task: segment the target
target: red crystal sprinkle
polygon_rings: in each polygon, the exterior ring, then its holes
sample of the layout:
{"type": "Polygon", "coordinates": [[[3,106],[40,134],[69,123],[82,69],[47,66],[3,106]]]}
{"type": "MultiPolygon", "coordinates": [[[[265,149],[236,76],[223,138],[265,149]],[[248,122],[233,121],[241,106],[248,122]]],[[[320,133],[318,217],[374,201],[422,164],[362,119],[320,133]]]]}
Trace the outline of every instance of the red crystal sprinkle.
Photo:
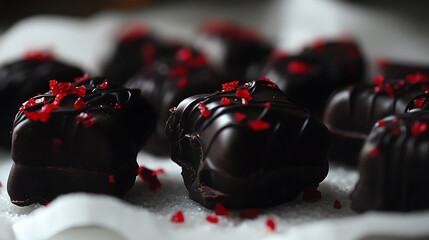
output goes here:
{"type": "Polygon", "coordinates": [[[59,139],[54,139],[53,142],[54,147],[56,147],[56,148],[62,145],[62,141],[59,139]]]}
{"type": "Polygon", "coordinates": [[[50,86],[50,90],[53,95],[57,95],[59,91],[58,86],[58,82],[55,80],[50,80],[49,82],[50,86]]]}
{"type": "Polygon", "coordinates": [[[74,92],[74,94],[80,97],[85,97],[86,91],[85,86],[82,85],[82,86],[76,88],[74,92]]]}
{"type": "Polygon", "coordinates": [[[19,112],[21,112],[30,107],[43,103],[45,103],[45,99],[44,97],[42,98],[37,100],[37,102],[34,98],[30,98],[29,100],[22,104],[22,105],[19,110],[19,112]]]}
{"type": "Polygon", "coordinates": [[[143,181],[148,183],[149,185],[149,189],[153,191],[158,189],[161,188],[161,183],[158,178],[156,172],[154,176],[154,171],[151,170],[143,166],[140,166],[138,172],[139,176],[143,181]]]}
{"type": "Polygon", "coordinates": [[[207,221],[214,224],[217,224],[219,221],[218,217],[217,217],[213,215],[208,215],[206,218],[207,221]]]}
{"type": "Polygon", "coordinates": [[[115,175],[111,174],[108,176],[108,179],[109,183],[115,183],[115,175]]]}
{"type": "Polygon", "coordinates": [[[374,84],[380,87],[382,87],[382,85],[384,81],[384,76],[382,75],[378,75],[374,77],[374,84]]]}
{"type": "Polygon", "coordinates": [[[79,97],[75,102],[74,104],[74,108],[77,109],[81,109],[85,107],[86,105],[84,101],[83,102],[82,98],[79,97]]]}
{"type": "Polygon", "coordinates": [[[193,55],[192,50],[189,48],[185,48],[187,47],[180,49],[176,54],[176,59],[183,62],[186,62],[192,59],[193,55]]]}
{"type": "Polygon", "coordinates": [[[253,209],[248,209],[244,210],[239,213],[239,217],[245,219],[254,219],[258,217],[260,212],[260,210],[256,208],[251,208],[253,209]]]}
{"type": "Polygon", "coordinates": [[[120,109],[122,106],[118,103],[115,104],[115,109],[120,109]]]}
{"type": "Polygon", "coordinates": [[[243,120],[246,118],[246,115],[239,112],[238,112],[236,113],[235,114],[235,118],[236,120],[241,122],[243,120]]]}
{"type": "Polygon", "coordinates": [[[210,111],[208,111],[204,103],[200,102],[198,105],[198,108],[200,112],[201,116],[206,117],[210,116],[210,111]]]}
{"type": "Polygon", "coordinates": [[[388,94],[390,98],[394,98],[394,93],[393,89],[390,84],[386,84],[385,87],[385,89],[388,94]]]}
{"type": "Polygon", "coordinates": [[[293,61],[288,64],[288,71],[293,74],[304,74],[308,73],[312,71],[312,67],[302,62],[297,61],[293,61]]]}
{"type": "Polygon", "coordinates": [[[379,156],[380,154],[380,149],[376,147],[374,148],[370,151],[370,154],[371,158],[375,158],[379,156]]]}
{"type": "Polygon", "coordinates": [[[185,76],[183,77],[181,77],[179,81],[177,83],[177,87],[181,89],[185,88],[187,86],[188,82],[188,78],[185,76]]]}
{"type": "Polygon", "coordinates": [[[407,80],[411,83],[426,82],[428,82],[429,81],[427,77],[424,75],[420,73],[417,73],[413,75],[411,74],[406,76],[407,80]]]}
{"type": "Polygon", "coordinates": [[[275,231],[276,227],[276,224],[274,220],[269,218],[266,220],[266,226],[267,230],[271,231],[275,231]]]}
{"type": "Polygon", "coordinates": [[[271,108],[271,103],[270,102],[266,102],[265,105],[266,108],[271,108]]]}
{"type": "Polygon", "coordinates": [[[230,215],[230,211],[225,208],[222,204],[218,203],[216,203],[215,208],[215,214],[219,216],[226,216],[230,215]]]}
{"type": "Polygon", "coordinates": [[[168,75],[168,77],[178,77],[187,76],[188,74],[188,70],[183,66],[180,65],[176,67],[169,70],[168,75]]]}
{"type": "Polygon", "coordinates": [[[156,55],[156,49],[155,45],[151,42],[147,42],[143,44],[141,48],[141,53],[143,64],[146,66],[151,64],[155,61],[156,55]]]}
{"type": "Polygon", "coordinates": [[[420,108],[423,104],[425,100],[425,98],[421,98],[419,99],[415,99],[414,102],[413,107],[416,108],[420,108]]]}
{"type": "Polygon", "coordinates": [[[266,77],[262,77],[258,80],[269,81],[270,81],[270,79],[266,77]]]}
{"type": "Polygon", "coordinates": [[[385,125],[385,121],[381,120],[380,120],[377,122],[379,127],[384,127],[385,125]]]}
{"type": "Polygon", "coordinates": [[[54,55],[50,52],[39,51],[35,50],[31,50],[24,53],[23,59],[26,60],[43,60],[50,61],[55,59],[54,55]]]}
{"type": "Polygon", "coordinates": [[[400,129],[399,128],[395,128],[392,130],[392,134],[395,135],[399,134],[400,133],[400,129]]]}
{"type": "Polygon", "coordinates": [[[239,82],[237,81],[232,81],[230,82],[229,82],[222,84],[222,91],[229,91],[233,90],[237,88],[239,82]]]}
{"type": "Polygon", "coordinates": [[[242,89],[238,88],[236,91],[236,97],[241,98],[243,98],[250,101],[253,98],[250,95],[250,94],[247,89],[242,89]]]}
{"type": "Polygon", "coordinates": [[[425,132],[426,131],[428,127],[426,123],[418,121],[415,121],[415,122],[411,128],[411,133],[416,136],[421,134],[425,132]]]}
{"type": "Polygon", "coordinates": [[[89,128],[97,122],[97,119],[93,117],[92,117],[91,113],[87,113],[83,112],[76,116],[76,120],[82,123],[82,124],[85,128],[89,128]]]}
{"type": "Polygon", "coordinates": [[[89,79],[89,75],[87,73],[83,75],[83,76],[75,78],[74,81],[78,83],[86,80],[89,79]]]}
{"type": "Polygon", "coordinates": [[[97,84],[97,88],[104,89],[107,87],[108,87],[108,81],[106,80],[104,80],[102,84],[98,85],[97,84]]]}
{"type": "Polygon", "coordinates": [[[182,211],[178,211],[178,212],[174,214],[171,218],[171,222],[176,223],[183,223],[185,221],[184,216],[182,211]]]}
{"type": "Polygon", "coordinates": [[[222,102],[220,103],[224,105],[228,105],[232,102],[226,97],[222,97],[220,102],[222,102]]]}
{"type": "Polygon", "coordinates": [[[308,187],[304,189],[302,198],[303,198],[304,201],[309,202],[316,202],[322,198],[321,192],[316,189],[317,188],[312,187],[308,187]]]}
{"type": "Polygon", "coordinates": [[[272,87],[277,88],[277,85],[275,84],[268,84],[269,87],[272,87]]]}
{"type": "Polygon", "coordinates": [[[248,121],[247,125],[253,130],[256,131],[267,129],[270,127],[269,123],[263,121],[259,119],[258,120],[252,121],[248,121]]]}
{"type": "Polygon", "coordinates": [[[341,209],[342,207],[341,203],[337,200],[335,200],[334,203],[333,207],[336,209],[341,209]]]}
{"type": "Polygon", "coordinates": [[[30,120],[35,121],[39,120],[42,122],[46,122],[51,116],[51,111],[55,109],[58,109],[58,106],[51,104],[48,103],[42,107],[40,111],[33,112],[25,111],[25,114],[30,120]]]}

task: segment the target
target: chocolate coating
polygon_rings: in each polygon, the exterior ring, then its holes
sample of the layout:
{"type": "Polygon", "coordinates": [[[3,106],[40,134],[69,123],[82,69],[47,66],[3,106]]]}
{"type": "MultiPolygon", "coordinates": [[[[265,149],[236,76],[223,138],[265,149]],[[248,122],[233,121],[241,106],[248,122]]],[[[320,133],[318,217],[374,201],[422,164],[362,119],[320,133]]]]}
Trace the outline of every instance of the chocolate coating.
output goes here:
{"type": "Polygon", "coordinates": [[[394,116],[390,116],[382,120],[382,124],[376,124],[370,133],[363,146],[359,158],[359,165],[360,179],[350,197],[351,201],[351,208],[358,212],[362,212],[371,210],[392,211],[409,211],[425,209],[429,209],[429,191],[427,187],[429,183],[429,178],[428,174],[429,166],[429,133],[427,127],[429,123],[429,113],[424,111],[410,113],[394,116]]]}
{"type": "Polygon", "coordinates": [[[268,81],[256,81],[243,84],[237,89],[209,94],[196,95],[183,100],[171,114],[166,126],[166,132],[171,144],[171,159],[182,167],[182,175],[190,197],[207,208],[214,208],[216,203],[220,203],[230,209],[261,208],[272,206],[293,200],[307,187],[316,187],[327,176],[328,164],[325,153],[328,133],[324,125],[305,110],[288,101],[283,92],[268,81]],[[239,91],[248,90],[251,100],[245,105],[239,91]],[[230,100],[230,104],[220,103],[224,97],[230,100]]]}
{"type": "Polygon", "coordinates": [[[320,117],[322,115],[326,102],[335,89],[362,81],[365,71],[364,60],[357,44],[351,41],[333,41],[331,42],[323,42],[316,46],[306,48],[301,54],[294,56],[275,58],[268,62],[263,72],[264,75],[279,86],[285,93],[289,100],[301,106],[306,108],[313,114],[320,117]]]}
{"type": "Polygon", "coordinates": [[[358,154],[363,143],[375,122],[389,115],[405,113],[408,109],[408,104],[417,96],[423,93],[425,86],[429,86],[429,82],[425,80],[418,80],[412,82],[408,79],[387,79],[383,81],[380,79],[379,85],[373,84],[364,84],[352,86],[340,90],[333,94],[328,103],[325,111],[323,121],[331,133],[331,143],[328,152],[328,157],[333,160],[342,161],[354,165],[357,163],[358,154]]]}
{"type": "Polygon", "coordinates": [[[429,74],[429,66],[421,64],[416,64],[400,62],[392,61],[382,61],[378,63],[378,66],[377,73],[385,76],[385,78],[396,78],[404,76],[408,74],[421,73],[424,75],[428,76],[429,74]]]}
{"type": "Polygon", "coordinates": [[[158,115],[157,125],[156,130],[148,141],[144,146],[145,150],[157,155],[164,155],[166,156],[170,154],[170,145],[165,134],[165,124],[170,113],[170,109],[178,105],[184,99],[190,96],[203,93],[210,93],[216,91],[221,82],[220,77],[216,74],[212,68],[207,65],[204,55],[187,48],[183,48],[179,51],[183,53],[190,53],[191,57],[186,61],[182,61],[174,57],[169,57],[160,59],[154,63],[152,67],[146,68],[132,78],[124,85],[129,88],[136,88],[141,90],[141,94],[149,100],[156,108],[158,115]]]}
{"type": "Polygon", "coordinates": [[[71,192],[88,192],[109,194],[119,196],[124,194],[134,183],[138,170],[138,166],[136,160],[137,154],[143,142],[149,137],[155,126],[155,112],[149,103],[141,97],[138,90],[131,90],[113,85],[103,86],[104,78],[93,78],[72,85],[77,86],[86,86],[86,95],[82,98],[86,106],[77,110],[74,105],[79,96],[70,93],[61,99],[57,109],[53,109],[50,113],[50,117],[44,122],[40,120],[29,119],[30,114],[40,112],[47,107],[55,104],[56,95],[52,94],[52,86],[50,92],[34,97],[37,101],[45,99],[45,103],[29,107],[17,113],[12,134],[12,158],[14,163],[9,176],[7,189],[12,202],[17,205],[22,206],[34,203],[47,203],[59,195],[71,192]]]}
{"type": "Polygon", "coordinates": [[[0,103],[2,111],[0,118],[0,147],[10,148],[11,144],[11,138],[10,134],[15,115],[17,110],[24,101],[37,94],[46,91],[46,87],[50,80],[55,79],[60,82],[73,81],[74,78],[82,76],[83,72],[79,68],[64,64],[64,63],[50,59],[23,59],[4,65],[0,69],[0,103]]]}

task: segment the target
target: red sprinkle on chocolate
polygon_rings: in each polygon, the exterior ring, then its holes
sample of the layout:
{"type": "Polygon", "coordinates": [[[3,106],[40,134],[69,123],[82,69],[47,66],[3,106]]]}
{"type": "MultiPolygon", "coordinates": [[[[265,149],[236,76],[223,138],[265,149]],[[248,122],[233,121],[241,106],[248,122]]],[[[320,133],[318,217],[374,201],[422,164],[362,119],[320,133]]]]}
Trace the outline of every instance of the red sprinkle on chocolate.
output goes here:
{"type": "Polygon", "coordinates": [[[258,217],[260,212],[260,210],[256,208],[251,208],[253,209],[248,209],[244,210],[239,213],[239,217],[243,219],[254,219],[258,217]]]}
{"type": "Polygon", "coordinates": [[[341,209],[342,208],[342,204],[337,200],[335,200],[334,203],[333,207],[336,209],[341,209]]]}
{"type": "Polygon", "coordinates": [[[198,104],[198,108],[200,112],[201,116],[206,117],[210,116],[210,110],[209,112],[205,105],[205,104],[201,102],[198,104]]]}
{"type": "Polygon", "coordinates": [[[76,88],[74,92],[74,94],[80,97],[85,97],[86,91],[85,86],[82,85],[82,86],[76,88]]]}
{"type": "Polygon", "coordinates": [[[32,50],[24,53],[23,59],[26,60],[40,60],[51,61],[55,59],[55,57],[51,52],[45,51],[32,50]]]}
{"type": "Polygon", "coordinates": [[[373,148],[370,152],[370,154],[371,158],[375,158],[379,156],[380,154],[380,149],[377,147],[373,148]]]}
{"type": "Polygon", "coordinates": [[[56,148],[60,147],[62,145],[62,141],[59,139],[54,139],[53,142],[53,146],[56,148]]]}
{"type": "Polygon", "coordinates": [[[145,182],[147,182],[149,185],[149,189],[153,191],[158,189],[161,188],[161,183],[158,178],[156,172],[154,175],[154,171],[151,170],[143,166],[140,166],[138,172],[139,177],[145,182]]]}
{"type": "Polygon", "coordinates": [[[312,187],[308,187],[304,189],[302,198],[303,198],[304,201],[309,202],[316,202],[322,198],[321,192],[316,189],[317,188],[312,187]]]}
{"type": "Polygon", "coordinates": [[[143,44],[141,48],[141,53],[143,64],[146,66],[151,64],[155,61],[156,55],[156,46],[151,42],[147,42],[143,44]]]}
{"type": "Polygon", "coordinates": [[[86,105],[84,101],[83,102],[82,98],[79,97],[75,102],[74,104],[74,108],[77,109],[81,109],[85,107],[86,107],[86,105]]]}
{"type": "Polygon", "coordinates": [[[416,136],[421,134],[425,132],[426,131],[428,127],[426,123],[418,121],[417,122],[416,120],[411,128],[411,133],[416,136]]]}
{"type": "Polygon", "coordinates": [[[225,208],[222,204],[218,203],[216,203],[215,208],[215,214],[219,216],[228,216],[230,215],[230,211],[225,208]]]}
{"type": "Polygon", "coordinates": [[[312,67],[302,62],[297,61],[293,61],[288,64],[288,71],[293,74],[304,74],[309,73],[312,71],[312,67]]]}
{"type": "Polygon", "coordinates": [[[76,120],[80,122],[85,128],[89,128],[97,122],[97,119],[93,117],[92,117],[91,113],[87,113],[83,112],[76,116],[76,120]]]}
{"type": "Polygon", "coordinates": [[[376,123],[378,123],[378,127],[384,127],[386,125],[385,122],[386,121],[380,120],[376,123]]]}
{"type": "Polygon", "coordinates": [[[206,218],[207,221],[214,224],[217,224],[219,221],[218,217],[217,217],[213,215],[208,215],[206,218]]]}
{"type": "Polygon", "coordinates": [[[108,177],[109,184],[110,183],[115,183],[115,175],[114,174],[110,174],[108,177]]]}
{"type": "Polygon", "coordinates": [[[250,101],[253,98],[250,95],[250,94],[247,89],[243,89],[239,88],[236,91],[236,97],[241,98],[243,98],[250,101]]]}
{"type": "Polygon", "coordinates": [[[19,110],[19,112],[21,112],[30,107],[43,103],[45,103],[45,99],[43,96],[43,98],[36,100],[34,98],[30,98],[29,100],[22,104],[22,105],[19,110]]]}
{"type": "Polygon", "coordinates": [[[394,98],[394,91],[391,85],[390,84],[386,84],[385,87],[385,89],[388,94],[390,98],[394,98]]]}
{"type": "Polygon", "coordinates": [[[83,76],[75,78],[74,81],[78,83],[86,80],[89,79],[89,75],[87,73],[83,75],[83,76]]]}
{"type": "Polygon", "coordinates": [[[230,82],[229,82],[222,84],[222,91],[229,91],[233,90],[237,88],[239,82],[237,81],[232,81],[230,82]]]}
{"type": "Polygon", "coordinates": [[[380,87],[382,87],[382,85],[384,81],[384,76],[380,74],[380,75],[375,76],[373,82],[374,80],[374,84],[380,87]]]}
{"type": "Polygon", "coordinates": [[[268,84],[269,87],[272,87],[277,88],[277,85],[275,84],[268,84]]]}
{"type": "Polygon", "coordinates": [[[231,100],[226,97],[222,97],[220,103],[221,101],[221,104],[225,105],[229,105],[231,102],[231,100]]]}
{"type": "Polygon", "coordinates": [[[426,82],[428,82],[429,80],[426,76],[420,73],[413,74],[411,74],[406,76],[407,80],[411,83],[426,82]]]}
{"type": "Polygon", "coordinates": [[[181,77],[179,81],[177,83],[177,87],[181,89],[185,88],[187,86],[188,82],[188,78],[185,76],[183,77],[181,77]]]}
{"type": "Polygon", "coordinates": [[[266,108],[271,108],[271,103],[270,102],[266,102],[265,105],[266,108]]]}
{"type": "Polygon", "coordinates": [[[400,129],[397,127],[393,129],[392,132],[393,135],[398,135],[400,133],[400,129]]]}
{"type": "Polygon", "coordinates": [[[122,106],[118,103],[115,104],[115,109],[120,109],[122,106]]]}
{"type": "Polygon", "coordinates": [[[269,123],[263,121],[259,119],[258,120],[252,121],[248,121],[247,125],[253,130],[256,131],[268,129],[270,127],[269,123]]]}
{"type": "Polygon", "coordinates": [[[274,220],[269,218],[266,221],[266,229],[269,231],[275,231],[276,227],[276,224],[274,220]]]}
{"type": "Polygon", "coordinates": [[[58,86],[58,82],[55,80],[50,80],[49,82],[50,86],[50,90],[53,95],[57,95],[59,91],[58,86]]]}
{"type": "Polygon", "coordinates": [[[265,77],[262,77],[258,80],[269,81],[270,81],[270,79],[264,76],[265,77]]]}
{"type": "Polygon", "coordinates": [[[175,56],[176,56],[176,59],[182,62],[186,62],[192,59],[193,55],[192,50],[190,48],[184,47],[186,48],[183,48],[178,51],[177,52],[175,56]]]}
{"type": "Polygon", "coordinates": [[[24,113],[30,120],[35,121],[39,120],[42,122],[46,122],[51,116],[51,111],[55,109],[58,109],[58,106],[48,103],[42,107],[40,111],[31,112],[27,111],[24,112],[24,113]]]}
{"type": "Polygon", "coordinates": [[[240,122],[246,118],[246,115],[239,112],[237,112],[236,114],[235,112],[235,117],[236,121],[240,121],[240,122]]]}
{"type": "Polygon", "coordinates": [[[97,88],[102,89],[104,89],[108,87],[108,81],[106,80],[104,80],[102,84],[97,85],[97,88]]]}
{"type": "Polygon", "coordinates": [[[182,211],[179,211],[175,213],[171,218],[171,222],[176,223],[183,223],[185,221],[184,216],[182,211]]]}
{"type": "Polygon", "coordinates": [[[420,108],[423,104],[425,100],[425,98],[421,98],[419,99],[415,99],[414,102],[413,107],[416,108],[420,108]]]}

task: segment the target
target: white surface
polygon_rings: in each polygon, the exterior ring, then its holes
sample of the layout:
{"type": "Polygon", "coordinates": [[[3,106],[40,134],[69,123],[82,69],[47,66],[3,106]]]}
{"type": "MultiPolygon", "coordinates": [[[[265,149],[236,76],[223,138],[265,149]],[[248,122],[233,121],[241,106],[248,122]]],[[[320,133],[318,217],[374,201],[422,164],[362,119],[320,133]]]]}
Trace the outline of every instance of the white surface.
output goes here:
{"type": "MultiPolygon", "coordinates": [[[[146,184],[137,179],[135,185],[123,199],[85,194],[75,194],[63,196],[52,202],[49,207],[34,205],[26,207],[17,207],[10,203],[5,186],[11,163],[8,153],[0,152],[0,181],[4,184],[0,189],[0,239],[58,239],[71,238],[92,239],[96,238],[157,239],[307,239],[360,239],[366,236],[429,236],[429,212],[398,214],[369,213],[357,215],[348,208],[348,196],[358,178],[357,171],[336,165],[331,165],[329,175],[319,188],[322,193],[322,199],[315,203],[302,202],[300,195],[295,201],[263,211],[256,220],[240,220],[235,212],[231,217],[221,217],[219,225],[211,225],[204,218],[213,212],[202,207],[189,199],[181,178],[179,167],[167,159],[159,159],[147,154],[139,154],[139,163],[153,169],[162,168],[166,171],[159,177],[163,187],[154,193],[148,190],[146,184]],[[185,213],[186,223],[178,225],[170,222],[170,216],[180,209],[185,213]],[[269,235],[265,231],[265,222],[268,217],[273,218],[277,223],[277,230],[269,235]],[[344,207],[339,210],[333,208],[333,203],[337,198],[344,207]]],[[[113,43],[113,36],[117,26],[125,20],[144,20],[166,35],[170,34],[186,40],[192,40],[193,31],[200,21],[219,13],[236,20],[248,23],[260,29],[280,46],[292,51],[300,47],[312,36],[330,35],[342,32],[349,24],[338,16],[344,16],[352,11],[345,3],[336,7],[331,0],[293,0],[289,1],[273,1],[272,5],[259,3],[250,4],[244,8],[239,4],[232,4],[227,9],[214,5],[204,5],[200,4],[157,7],[141,14],[137,13],[129,15],[106,13],[84,20],[61,18],[47,16],[28,19],[17,24],[0,39],[0,64],[17,58],[28,49],[41,48],[54,50],[60,58],[84,67],[90,73],[97,74],[104,58],[108,55],[113,43]],[[304,22],[295,10],[306,8],[309,4],[314,4],[331,13],[330,17],[317,15],[317,10],[312,9],[304,22]],[[339,11],[344,11],[338,15],[332,14],[339,11]],[[280,21],[274,23],[274,18],[280,21]]],[[[422,43],[427,43],[426,33],[416,32],[416,38],[411,38],[414,44],[405,58],[428,61],[427,46],[422,47],[422,43]],[[416,48],[423,52],[417,54],[416,48]]],[[[354,13],[353,22],[359,22],[363,17],[369,19],[363,24],[369,26],[375,20],[373,11],[362,8],[361,13],[354,13]]],[[[409,21],[404,21],[401,17],[388,16],[396,22],[402,23],[401,28],[410,26],[409,21]]],[[[364,26],[346,30],[353,33],[365,32],[364,26]]],[[[404,53],[405,49],[398,49],[390,47],[391,52],[404,53]]],[[[371,44],[373,40],[364,40],[365,44],[371,44]]],[[[362,34],[361,39],[371,39],[362,34]]],[[[384,41],[389,35],[381,37],[384,41]]],[[[391,31],[398,33],[393,27],[391,31]]]]}

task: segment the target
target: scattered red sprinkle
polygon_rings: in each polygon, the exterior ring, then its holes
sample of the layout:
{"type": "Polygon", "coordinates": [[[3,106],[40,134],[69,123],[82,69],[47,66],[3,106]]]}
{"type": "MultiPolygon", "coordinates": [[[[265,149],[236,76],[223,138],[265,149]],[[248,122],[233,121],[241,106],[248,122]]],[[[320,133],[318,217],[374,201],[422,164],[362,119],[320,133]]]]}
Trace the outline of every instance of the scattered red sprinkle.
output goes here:
{"type": "Polygon", "coordinates": [[[407,80],[411,83],[426,82],[428,82],[429,80],[426,76],[420,73],[413,74],[411,74],[406,76],[407,80]]]}
{"type": "Polygon", "coordinates": [[[258,80],[269,81],[270,81],[270,79],[265,77],[262,77],[258,80]]]}
{"type": "Polygon", "coordinates": [[[236,113],[235,114],[235,118],[236,120],[241,122],[243,120],[246,118],[246,115],[239,112],[238,112],[236,113]]]}
{"type": "Polygon", "coordinates": [[[80,122],[85,128],[89,128],[97,122],[97,119],[93,117],[92,117],[91,113],[87,113],[83,112],[76,116],[76,120],[80,122]]]}
{"type": "Polygon", "coordinates": [[[260,212],[260,210],[256,208],[254,208],[250,209],[244,210],[239,213],[239,217],[245,219],[254,219],[258,217],[260,212]]]}
{"type": "Polygon", "coordinates": [[[239,82],[237,81],[232,81],[230,82],[229,82],[222,84],[222,91],[229,91],[233,90],[237,88],[239,82]]]}
{"type": "Polygon", "coordinates": [[[181,77],[179,81],[177,83],[177,87],[181,89],[185,88],[187,86],[188,82],[188,78],[185,76],[183,77],[181,77]]]}
{"type": "Polygon", "coordinates": [[[312,67],[302,62],[297,61],[293,61],[288,64],[288,71],[293,74],[304,74],[308,73],[312,71],[312,67]]]}
{"type": "Polygon", "coordinates": [[[192,59],[193,55],[192,50],[189,48],[185,48],[187,47],[180,49],[176,54],[176,59],[183,62],[186,62],[192,59]]]}
{"type": "Polygon", "coordinates": [[[198,108],[200,112],[201,116],[206,117],[210,116],[210,110],[209,112],[205,105],[205,104],[201,102],[198,104],[198,108]]]}
{"type": "Polygon", "coordinates": [[[396,127],[396,128],[393,129],[392,132],[393,135],[398,135],[400,133],[400,129],[396,127]]]}
{"type": "Polygon", "coordinates": [[[207,221],[214,224],[217,224],[219,221],[218,217],[217,217],[213,215],[208,215],[206,218],[207,221]]]}
{"type": "Polygon", "coordinates": [[[316,202],[322,198],[321,192],[316,189],[317,188],[312,187],[308,187],[304,189],[303,194],[303,200],[307,202],[316,202]]]}
{"type": "Polygon", "coordinates": [[[53,142],[54,147],[57,148],[61,146],[62,145],[62,141],[59,139],[54,139],[53,142]]]}
{"type": "Polygon", "coordinates": [[[377,122],[379,127],[384,127],[386,125],[385,122],[386,121],[380,120],[377,122]]]}
{"type": "Polygon", "coordinates": [[[50,80],[49,82],[50,86],[50,90],[53,95],[57,95],[59,91],[58,86],[58,82],[55,80],[50,80]]]}
{"type": "Polygon", "coordinates": [[[271,103],[270,102],[266,102],[265,105],[266,108],[271,108],[271,103]]]}
{"type": "Polygon", "coordinates": [[[106,80],[104,80],[102,84],[97,85],[97,88],[102,89],[106,89],[104,88],[108,87],[108,81],[106,80]]]}
{"type": "Polygon", "coordinates": [[[83,76],[75,78],[74,81],[78,83],[86,80],[89,79],[89,75],[88,74],[84,74],[83,76]]]}
{"type": "Polygon", "coordinates": [[[376,147],[374,148],[370,151],[370,154],[371,158],[375,158],[379,156],[380,154],[380,149],[376,147]]]}
{"type": "Polygon", "coordinates": [[[231,100],[226,97],[222,97],[220,103],[221,101],[221,104],[225,105],[229,105],[231,102],[231,100]]]}
{"type": "Polygon", "coordinates": [[[85,107],[86,105],[84,101],[83,102],[82,98],[79,97],[75,102],[74,104],[74,108],[77,109],[81,109],[85,107]]]}
{"type": "Polygon", "coordinates": [[[341,203],[337,200],[335,200],[334,203],[333,207],[336,209],[341,209],[342,207],[341,203]]]}
{"type": "Polygon", "coordinates": [[[186,76],[188,75],[188,71],[184,66],[180,65],[174,68],[170,69],[168,73],[168,77],[172,77],[171,78],[175,77],[179,77],[186,76]]]}
{"type": "Polygon", "coordinates": [[[241,98],[243,98],[250,101],[253,98],[250,95],[250,94],[247,89],[242,89],[238,88],[236,91],[236,97],[241,98]]]}
{"type": "Polygon", "coordinates": [[[219,216],[226,216],[230,215],[230,211],[225,208],[222,204],[218,203],[216,203],[215,208],[215,214],[219,216]]]}
{"type": "Polygon", "coordinates": [[[380,87],[382,87],[382,85],[384,81],[384,76],[380,74],[380,75],[375,76],[374,79],[374,84],[380,87]]]}
{"type": "Polygon", "coordinates": [[[85,86],[82,85],[82,86],[76,88],[74,94],[80,97],[85,97],[86,91],[85,86]]]}
{"type": "Polygon", "coordinates": [[[277,85],[275,84],[268,84],[269,87],[272,87],[277,88],[277,85]]]}
{"type": "Polygon", "coordinates": [[[26,111],[24,112],[27,117],[28,118],[33,121],[35,121],[39,120],[42,122],[46,122],[51,116],[51,111],[55,109],[58,109],[58,106],[51,104],[48,103],[42,107],[40,111],[30,112],[31,111],[26,111]]]}
{"type": "Polygon", "coordinates": [[[55,59],[55,56],[50,52],[44,51],[32,50],[24,53],[23,59],[26,60],[42,60],[51,61],[55,59]]]}
{"type": "Polygon", "coordinates": [[[383,69],[387,67],[389,64],[390,66],[390,60],[386,59],[378,59],[376,62],[377,67],[381,69],[383,69]]]}
{"type": "Polygon", "coordinates": [[[425,100],[425,98],[421,98],[419,99],[415,99],[414,102],[413,107],[416,108],[420,108],[423,104],[425,100]]]}
{"type": "Polygon", "coordinates": [[[266,227],[268,231],[275,231],[276,227],[276,224],[274,220],[269,218],[266,221],[266,227]]]}
{"type": "Polygon", "coordinates": [[[263,121],[259,119],[258,120],[252,121],[248,121],[247,125],[253,130],[256,131],[267,129],[270,127],[269,123],[263,121]]]}
{"type": "Polygon", "coordinates": [[[28,108],[39,104],[44,103],[46,102],[44,96],[43,98],[39,98],[38,100],[33,99],[35,98],[30,98],[29,100],[22,104],[22,105],[19,110],[19,112],[21,112],[28,108]]]}
{"type": "Polygon", "coordinates": [[[120,109],[122,106],[118,103],[115,104],[115,109],[120,109]]]}
{"type": "Polygon", "coordinates": [[[426,123],[418,121],[415,121],[415,122],[411,128],[411,130],[412,134],[416,136],[421,134],[425,132],[426,131],[428,127],[426,123]]]}
{"type": "Polygon", "coordinates": [[[176,223],[183,223],[185,221],[184,216],[182,211],[178,211],[178,212],[174,214],[171,218],[171,222],[176,223]]]}
{"type": "Polygon", "coordinates": [[[129,42],[140,38],[146,37],[149,33],[150,31],[148,27],[147,26],[140,23],[136,23],[134,24],[130,24],[130,25],[125,27],[125,30],[121,37],[120,41],[123,43],[129,42]]]}
{"type": "Polygon", "coordinates": [[[144,67],[145,66],[152,64],[155,60],[156,56],[156,46],[151,42],[147,42],[143,44],[141,48],[141,54],[144,67]]]}
{"type": "Polygon", "coordinates": [[[157,173],[149,169],[143,166],[140,166],[138,172],[139,176],[143,181],[148,183],[149,185],[149,189],[153,191],[158,189],[161,188],[161,183],[158,178],[157,175],[157,173]]]}
{"type": "Polygon", "coordinates": [[[114,174],[110,174],[108,177],[109,184],[110,183],[115,183],[115,175],[114,174]]]}
{"type": "Polygon", "coordinates": [[[392,86],[390,84],[386,84],[385,87],[385,89],[388,94],[390,98],[394,98],[394,92],[392,86]]]}

